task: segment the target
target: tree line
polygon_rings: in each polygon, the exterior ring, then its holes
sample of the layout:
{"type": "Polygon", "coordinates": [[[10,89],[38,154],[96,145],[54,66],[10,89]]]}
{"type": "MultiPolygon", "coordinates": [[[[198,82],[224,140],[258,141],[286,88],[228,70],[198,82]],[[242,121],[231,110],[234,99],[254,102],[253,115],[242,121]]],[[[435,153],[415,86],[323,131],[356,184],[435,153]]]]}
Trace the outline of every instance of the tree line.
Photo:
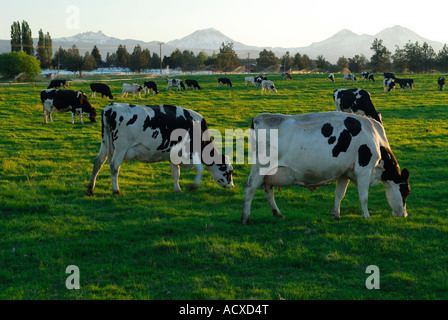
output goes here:
{"type": "MultiPolygon", "coordinates": [[[[81,77],[83,71],[89,71],[102,67],[117,67],[126,68],[139,73],[147,69],[171,68],[185,71],[208,70],[218,72],[230,72],[242,67],[254,72],[272,72],[298,70],[303,70],[325,72],[342,72],[348,69],[351,72],[358,73],[363,71],[378,72],[391,71],[399,73],[425,73],[434,71],[443,72],[448,72],[448,48],[446,44],[437,54],[426,41],[422,44],[409,42],[402,48],[396,46],[394,54],[383,45],[383,40],[375,38],[371,46],[373,54],[369,60],[363,55],[356,55],[350,58],[340,57],[335,64],[328,62],[323,55],[318,55],[316,59],[312,59],[305,54],[297,53],[291,55],[288,51],[282,57],[277,57],[274,52],[265,49],[259,53],[258,58],[240,59],[235,51],[233,43],[222,43],[218,53],[215,52],[210,56],[203,52],[196,54],[192,51],[175,49],[169,56],[160,57],[156,52],[151,52],[147,49],[142,49],[140,45],[136,45],[131,54],[124,45],[119,45],[116,51],[107,54],[104,61],[97,46],[81,55],[79,49],[74,45],[66,50],[61,47],[53,54],[52,40],[49,32],[45,33],[40,29],[36,48],[34,48],[31,30],[29,24],[25,21],[14,21],[11,26],[11,53],[16,53],[7,59],[0,59],[0,61],[9,61],[0,65],[0,72],[7,74],[3,69],[8,69],[9,74],[18,68],[6,65],[13,63],[18,57],[19,52],[23,53],[38,60],[40,68],[64,69],[79,73],[81,77]]],[[[20,55],[23,61],[25,56],[20,55]]]]}

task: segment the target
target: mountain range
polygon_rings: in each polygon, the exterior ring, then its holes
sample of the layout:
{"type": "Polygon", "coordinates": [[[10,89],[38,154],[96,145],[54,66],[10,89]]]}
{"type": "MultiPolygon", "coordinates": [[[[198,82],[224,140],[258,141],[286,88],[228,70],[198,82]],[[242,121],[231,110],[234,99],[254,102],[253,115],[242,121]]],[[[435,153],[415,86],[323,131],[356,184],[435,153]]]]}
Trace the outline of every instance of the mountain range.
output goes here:
{"type": "MultiPolygon", "coordinates": [[[[322,55],[328,62],[335,63],[342,56],[348,58],[362,54],[369,59],[373,53],[370,48],[375,38],[383,40],[383,45],[394,54],[397,45],[401,49],[407,42],[422,44],[426,42],[438,53],[445,44],[424,38],[407,28],[397,25],[385,29],[374,35],[358,34],[346,29],[340,31],[329,38],[304,47],[283,48],[279,47],[260,47],[247,45],[230,38],[226,36],[216,29],[210,28],[196,31],[180,39],[173,40],[160,45],[160,41],[152,41],[148,42],[132,39],[120,39],[107,36],[101,31],[80,33],[73,36],[53,39],[53,50],[55,51],[60,47],[67,49],[75,44],[83,55],[85,51],[91,51],[94,45],[98,47],[104,59],[107,53],[114,53],[119,45],[125,45],[130,53],[138,43],[144,49],[158,53],[162,50],[162,56],[169,55],[176,49],[192,51],[196,54],[202,51],[210,55],[214,52],[218,53],[222,43],[233,42],[234,49],[240,58],[244,59],[248,57],[257,58],[260,52],[265,49],[274,52],[278,58],[288,51],[293,57],[297,52],[308,55],[311,59],[315,59],[318,55],[322,55]]],[[[10,40],[0,40],[0,53],[10,51],[10,40]]],[[[37,45],[37,39],[34,39],[34,44],[37,45]]]]}

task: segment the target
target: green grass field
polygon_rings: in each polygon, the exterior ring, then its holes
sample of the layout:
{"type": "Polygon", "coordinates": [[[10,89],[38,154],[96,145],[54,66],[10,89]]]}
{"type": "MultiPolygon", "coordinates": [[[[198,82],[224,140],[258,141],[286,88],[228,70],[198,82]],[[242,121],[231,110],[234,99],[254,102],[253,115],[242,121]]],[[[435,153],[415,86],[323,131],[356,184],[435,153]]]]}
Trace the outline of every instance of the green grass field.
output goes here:
{"type": "MultiPolygon", "coordinates": [[[[144,75],[134,76],[86,77],[84,82],[71,81],[69,89],[83,90],[90,97],[89,83],[93,80],[107,80],[117,101],[138,104],[171,104],[192,109],[202,114],[212,129],[248,129],[252,118],[260,112],[296,114],[334,110],[332,94],[335,89],[360,87],[370,92],[376,108],[381,113],[390,144],[401,168],[409,168],[411,192],[407,202],[408,219],[393,218],[381,183],[371,188],[369,194],[370,220],[362,219],[356,186],[350,184],[341,206],[341,221],[334,221],[331,216],[334,197],[334,183],[313,192],[299,187],[286,187],[276,194],[277,203],[286,220],[273,218],[262,189],[258,190],[252,205],[251,218],[253,225],[244,227],[240,220],[245,182],[250,171],[249,164],[234,164],[234,189],[226,190],[218,187],[206,169],[200,189],[187,191],[195,172],[181,170],[180,186],[185,192],[174,194],[169,163],[142,164],[134,160],[122,165],[120,175],[121,196],[113,196],[108,164],[100,172],[93,198],[85,195],[95,156],[99,151],[101,132],[100,122],[93,124],[84,116],[85,125],[70,124],[70,114],[53,114],[54,124],[44,125],[39,93],[48,85],[46,81],[33,84],[0,84],[0,299],[370,299],[448,299],[448,149],[448,91],[437,91],[437,75],[398,75],[415,79],[415,91],[384,93],[382,86],[382,76],[378,74],[376,83],[342,83],[342,75],[337,75],[336,83],[330,83],[324,74],[293,75],[293,80],[283,81],[280,75],[268,75],[280,93],[260,95],[260,89],[244,85],[244,75],[228,75],[234,84],[233,88],[216,87],[218,75],[178,77],[197,79],[204,90],[187,92],[165,91],[165,80],[156,80],[161,94],[125,99],[120,98],[122,83],[143,83],[144,75]],[[380,290],[366,289],[366,267],[376,264],[380,271],[380,290]],[[80,272],[80,290],[66,289],[66,267],[76,265],[80,272]]],[[[100,112],[110,101],[98,98],[89,100],[100,112]]]]}

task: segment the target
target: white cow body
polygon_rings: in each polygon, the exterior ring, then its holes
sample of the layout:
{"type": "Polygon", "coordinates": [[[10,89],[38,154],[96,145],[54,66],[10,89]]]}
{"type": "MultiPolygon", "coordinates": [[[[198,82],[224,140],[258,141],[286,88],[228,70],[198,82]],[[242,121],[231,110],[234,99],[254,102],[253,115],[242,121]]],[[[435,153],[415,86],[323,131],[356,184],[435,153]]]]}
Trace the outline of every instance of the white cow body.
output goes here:
{"type": "Polygon", "coordinates": [[[132,93],[133,95],[133,100],[134,98],[136,93],[141,99],[141,91],[143,90],[143,86],[136,84],[128,84],[124,83],[122,86],[122,93],[121,97],[127,97],[128,93],[132,93]]]}
{"type": "Polygon", "coordinates": [[[331,215],[336,219],[340,219],[340,204],[350,180],[358,186],[359,197],[361,204],[363,217],[368,219],[369,215],[367,204],[369,186],[376,185],[381,179],[386,189],[386,194],[394,216],[407,217],[405,201],[409,191],[409,172],[404,168],[402,174],[391,150],[382,125],[378,122],[362,116],[334,112],[315,113],[300,115],[262,114],[255,117],[252,122],[253,130],[251,137],[252,146],[263,145],[277,146],[278,160],[276,164],[266,168],[257,160],[253,165],[246,184],[242,217],[243,224],[249,224],[250,208],[253,197],[257,188],[262,185],[272,211],[275,216],[283,217],[274,200],[273,187],[278,186],[298,185],[313,190],[319,187],[336,181],[335,203],[331,215]],[[270,135],[261,136],[257,135],[260,129],[270,130],[274,129],[278,130],[278,141],[270,141],[270,135]],[[263,167],[265,174],[260,174],[263,167]]]}
{"type": "Polygon", "coordinates": [[[193,130],[199,130],[199,140],[207,129],[205,119],[199,114],[191,110],[169,105],[145,106],[113,103],[105,108],[102,113],[102,139],[100,151],[94,161],[94,166],[87,192],[89,196],[93,194],[96,178],[104,162],[109,158],[109,162],[112,181],[113,193],[119,194],[118,175],[122,162],[134,159],[147,163],[166,161],[171,161],[171,170],[174,181],[174,191],[181,192],[178,182],[180,173],[179,165],[187,169],[195,168],[197,172],[191,189],[199,187],[204,169],[202,163],[206,164],[215,181],[222,187],[233,187],[232,173],[233,169],[228,158],[218,151],[213,140],[210,136],[199,142],[200,151],[213,149],[218,160],[208,163],[196,152],[190,152],[188,147],[186,153],[182,153],[182,157],[177,157],[178,153],[174,152],[177,158],[172,158],[171,150],[181,150],[189,140],[185,138],[178,142],[178,135],[172,136],[173,132],[178,129],[188,133],[190,137],[195,137],[193,130]]]}
{"type": "Polygon", "coordinates": [[[356,82],[357,82],[356,76],[353,74],[344,74],[343,77],[343,82],[347,81],[345,80],[350,80],[356,82]]]}

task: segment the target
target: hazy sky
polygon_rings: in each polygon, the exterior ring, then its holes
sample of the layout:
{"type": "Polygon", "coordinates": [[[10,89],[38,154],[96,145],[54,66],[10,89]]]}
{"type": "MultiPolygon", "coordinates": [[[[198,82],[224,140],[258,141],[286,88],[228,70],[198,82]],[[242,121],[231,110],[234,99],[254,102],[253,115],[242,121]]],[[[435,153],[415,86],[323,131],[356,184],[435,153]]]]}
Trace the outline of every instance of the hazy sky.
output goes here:
{"type": "Polygon", "coordinates": [[[27,21],[32,29],[33,37],[37,37],[39,29],[49,33],[54,38],[71,36],[81,32],[101,30],[106,35],[123,39],[134,39],[146,41],[169,41],[181,38],[199,29],[214,28],[236,41],[249,45],[272,47],[299,47],[327,39],[342,29],[348,29],[358,34],[366,33],[373,35],[388,27],[399,25],[410,29],[426,38],[448,44],[448,30],[446,14],[448,5],[446,0],[406,1],[377,0],[373,1],[351,0],[344,1],[326,0],[193,0],[133,0],[129,1],[107,0],[103,1],[89,0],[68,1],[64,0],[1,0],[0,21],[0,39],[10,39],[10,28],[13,21],[27,21]]]}

